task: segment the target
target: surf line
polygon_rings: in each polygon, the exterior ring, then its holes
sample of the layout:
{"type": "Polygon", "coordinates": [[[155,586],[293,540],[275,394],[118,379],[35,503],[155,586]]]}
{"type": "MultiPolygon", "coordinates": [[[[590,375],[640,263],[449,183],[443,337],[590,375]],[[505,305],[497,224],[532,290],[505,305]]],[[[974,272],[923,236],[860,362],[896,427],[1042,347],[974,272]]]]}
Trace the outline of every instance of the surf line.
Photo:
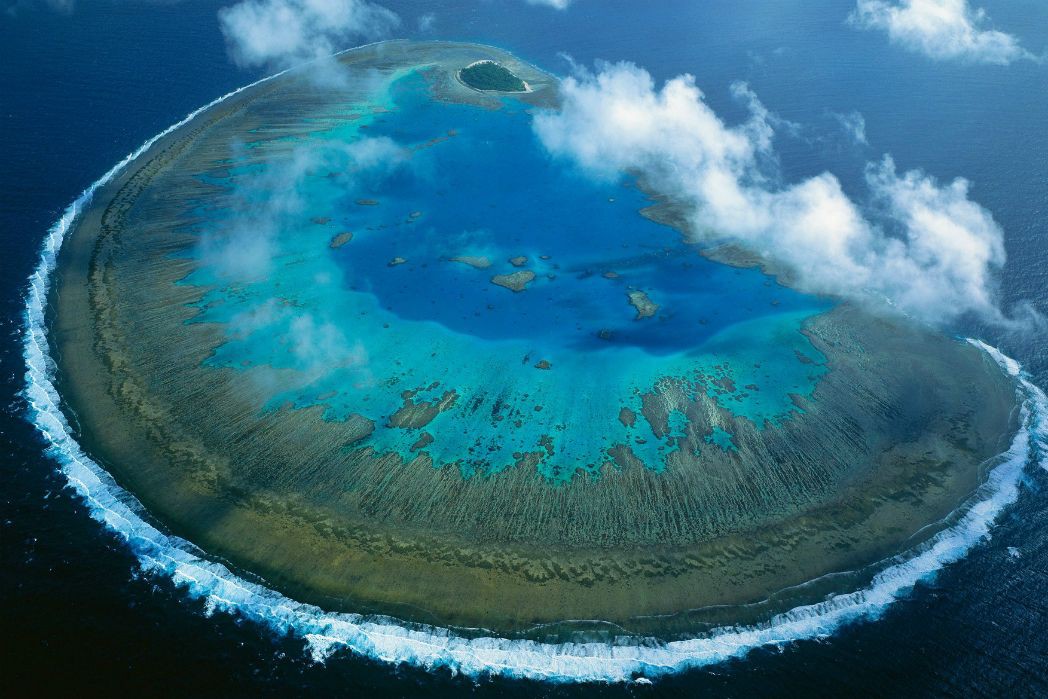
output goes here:
{"type": "Polygon", "coordinates": [[[23,354],[26,365],[24,394],[28,418],[47,442],[47,451],[94,518],[124,539],[144,572],[169,576],[192,596],[206,600],[208,610],[231,611],[281,632],[303,636],[314,658],[320,662],[341,649],[387,663],[407,663],[426,668],[445,668],[473,677],[488,674],[562,682],[600,681],[609,682],[637,681],[745,656],[752,649],[829,636],[846,624],[877,619],[894,602],[947,565],[957,561],[987,537],[999,513],[1017,500],[1025,466],[1036,462],[1048,469],[1048,397],[1024,375],[1019,363],[979,340],[970,340],[1016,380],[1021,425],[1008,450],[999,455],[985,482],[956,513],[955,523],[905,554],[896,557],[861,590],[833,596],[816,604],[799,606],[759,624],[720,627],[699,637],[669,642],[630,637],[607,643],[552,643],[492,637],[467,638],[442,628],[347,613],[329,613],[316,606],[296,602],[274,590],[242,578],[186,540],[166,534],[150,523],[141,503],[83,451],[61,409],[61,399],[54,385],[56,366],[49,349],[45,311],[52,276],[63,240],[95,193],[160,140],[210,108],[254,86],[283,74],[279,73],[221,96],[145,142],[89,187],[66,210],[45,236],[38,266],[30,278],[26,296],[23,354]]]}

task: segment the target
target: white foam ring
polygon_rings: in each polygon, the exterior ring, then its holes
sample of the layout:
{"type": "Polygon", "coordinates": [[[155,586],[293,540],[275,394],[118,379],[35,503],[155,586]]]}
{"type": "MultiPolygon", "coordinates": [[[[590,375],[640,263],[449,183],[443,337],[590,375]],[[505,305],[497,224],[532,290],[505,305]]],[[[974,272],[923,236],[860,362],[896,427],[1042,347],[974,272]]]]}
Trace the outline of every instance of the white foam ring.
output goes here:
{"type": "Polygon", "coordinates": [[[990,355],[1006,373],[1016,378],[1021,426],[1009,449],[998,457],[985,483],[951,525],[915,550],[894,559],[865,588],[794,609],[755,625],[722,627],[696,638],[669,642],[640,638],[624,639],[611,643],[546,643],[490,637],[466,638],[446,629],[403,624],[391,619],[377,621],[355,614],[326,612],[318,607],[294,601],[269,588],[243,579],[221,564],[208,559],[189,541],[163,533],[147,521],[143,506],[80,448],[62,411],[54,383],[55,365],[49,353],[45,312],[50,280],[64,237],[94,194],[153,144],[209,108],[248,88],[251,84],[212,102],[143,144],[82,193],[48,231],[37,270],[31,277],[26,299],[24,357],[27,366],[25,394],[31,420],[49,444],[48,451],[95,518],[124,538],[146,572],[168,575],[213,609],[234,611],[281,632],[295,632],[305,638],[316,660],[342,649],[392,664],[404,662],[427,668],[445,668],[471,676],[489,674],[557,681],[626,681],[680,671],[743,656],[752,649],[829,636],[846,623],[876,619],[893,602],[986,539],[998,514],[1017,499],[1024,468],[1048,453],[1048,401],[1042,391],[1027,380],[1018,363],[978,340],[969,341],[990,355]]]}

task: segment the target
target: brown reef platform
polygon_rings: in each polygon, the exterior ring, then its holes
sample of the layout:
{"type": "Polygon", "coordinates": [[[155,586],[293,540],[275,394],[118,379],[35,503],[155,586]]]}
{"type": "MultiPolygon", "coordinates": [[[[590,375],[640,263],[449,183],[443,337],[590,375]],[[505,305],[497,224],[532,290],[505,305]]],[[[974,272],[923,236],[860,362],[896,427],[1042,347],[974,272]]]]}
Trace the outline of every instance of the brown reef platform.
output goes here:
{"type": "Polygon", "coordinates": [[[489,258],[481,256],[460,255],[447,258],[452,262],[460,263],[477,269],[488,269],[492,264],[489,258]]]}
{"type": "Polygon", "coordinates": [[[523,292],[527,287],[536,277],[535,273],[529,270],[520,270],[512,273],[496,275],[491,278],[491,283],[498,286],[508,289],[514,292],[523,292]]]}
{"type": "Polygon", "coordinates": [[[632,305],[636,311],[636,319],[639,320],[652,317],[656,314],[659,306],[652,301],[644,291],[636,290],[630,290],[627,294],[630,305],[632,305]]]}

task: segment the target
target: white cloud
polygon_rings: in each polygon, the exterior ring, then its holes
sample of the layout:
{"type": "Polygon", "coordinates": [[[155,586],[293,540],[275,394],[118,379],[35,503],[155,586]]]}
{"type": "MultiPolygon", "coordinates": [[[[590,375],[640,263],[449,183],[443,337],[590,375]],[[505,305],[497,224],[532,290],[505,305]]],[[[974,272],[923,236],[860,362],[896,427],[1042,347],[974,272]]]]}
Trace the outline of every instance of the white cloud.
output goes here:
{"type": "Polygon", "coordinates": [[[325,375],[335,368],[352,367],[365,367],[368,363],[368,356],[363,344],[358,341],[350,342],[334,323],[316,318],[313,314],[305,313],[292,318],[289,325],[286,342],[292,355],[297,361],[301,371],[316,378],[325,375]]]}
{"type": "Polygon", "coordinates": [[[219,20],[231,57],[240,65],[285,68],[311,60],[324,59],[354,40],[377,38],[386,35],[399,24],[398,16],[386,8],[364,0],[243,0],[236,4],[219,10],[219,20]]]}
{"type": "MultiPolygon", "coordinates": [[[[310,209],[311,182],[334,173],[363,182],[381,180],[409,168],[416,175],[408,150],[387,137],[377,137],[350,142],[326,141],[321,144],[301,145],[267,162],[267,168],[241,175],[231,184],[229,195],[235,215],[202,233],[197,250],[200,269],[210,276],[203,281],[229,288],[253,287],[263,289],[288,251],[281,243],[306,224],[316,212],[310,209]]],[[[295,368],[298,385],[305,386],[337,369],[351,369],[353,385],[366,386],[373,380],[368,370],[368,358],[364,345],[345,336],[336,323],[319,312],[307,311],[279,297],[261,294],[231,319],[227,330],[231,338],[243,340],[261,332],[277,338],[284,352],[277,365],[295,368]]],[[[314,279],[316,285],[339,284],[343,282],[320,274],[314,279]]],[[[319,230],[321,248],[327,250],[327,237],[339,228],[319,230]]],[[[234,152],[234,161],[240,161],[239,153],[234,152]]]]}
{"type": "Polygon", "coordinates": [[[575,0],[527,0],[528,4],[535,5],[541,5],[551,7],[560,10],[566,9],[575,0]]]}
{"type": "Polygon", "coordinates": [[[425,13],[419,16],[417,20],[418,31],[421,33],[428,33],[433,30],[436,22],[436,15],[430,11],[429,13],[425,13]]]}
{"type": "Polygon", "coordinates": [[[860,145],[867,145],[866,124],[864,116],[860,112],[854,111],[846,114],[834,113],[833,115],[847,135],[856,143],[860,145]]]}
{"type": "MultiPolygon", "coordinates": [[[[76,0],[0,0],[0,5],[3,5],[4,12],[8,15],[14,17],[18,16],[21,11],[37,9],[43,7],[65,15],[70,15],[75,12],[77,5],[76,0]]],[[[174,4],[182,0],[136,0],[144,4],[174,4]]]]}
{"type": "Polygon", "coordinates": [[[201,237],[199,253],[202,264],[222,281],[231,284],[249,284],[267,279],[272,271],[273,260],[280,255],[279,240],[285,231],[301,225],[309,216],[309,180],[319,172],[335,172],[364,181],[381,181],[399,169],[410,165],[409,156],[403,147],[387,137],[363,139],[349,143],[326,142],[324,146],[298,146],[283,158],[273,160],[265,170],[245,176],[231,188],[232,206],[236,213],[224,226],[207,232],[201,237]]]}
{"type": "Polygon", "coordinates": [[[988,212],[968,198],[968,183],[961,178],[944,185],[918,170],[898,174],[890,157],[868,166],[866,181],[871,196],[865,211],[845,194],[838,179],[828,172],[797,183],[783,183],[774,175],[773,122],[767,110],[743,84],[734,86],[735,95],[749,105],[750,119],[736,126],[727,126],[709,106],[691,76],[676,77],[657,90],[650,74],[629,63],[603,65],[597,75],[583,74],[562,82],[562,109],[537,114],[533,126],[545,146],[556,155],[569,157],[594,176],[613,178],[623,171],[640,173],[651,186],[688,206],[692,235],[698,240],[726,239],[738,242],[791,269],[802,289],[859,299],[885,299],[909,314],[931,322],[948,322],[970,311],[990,320],[1001,318],[994,301],[994,274],[1004,262],[1003,234],[988,212]]]}
{"type": "Polygon", "coordinates": [[[317,314],[301,310],[275,298],[270,298],[233,315],[227,324],[227,333],[231,339],[243,341],[260,334],[275,339],[282,352],[275,355],[277,366],[294,368],[298,372],[294,383],[299,386],[308,385],[340,369],[352,369],[353,384],[360,386],[367,385],[373,381],[369,371],[369,358],[365,347],[359,340],[350,340],[335,323],[317,314]]]}
{"type": "Polygon", "coordinates": [[[911,50],[921,52],[936,60],[958,60],[973,63],[1006,65],[1019,59],[1032,57],[1013,35],[987,28],[986,10],[972,8],[966,0],[857,0],[857,6],[848,19],[854,26],[885,30],[892,41],[911,50]]]}

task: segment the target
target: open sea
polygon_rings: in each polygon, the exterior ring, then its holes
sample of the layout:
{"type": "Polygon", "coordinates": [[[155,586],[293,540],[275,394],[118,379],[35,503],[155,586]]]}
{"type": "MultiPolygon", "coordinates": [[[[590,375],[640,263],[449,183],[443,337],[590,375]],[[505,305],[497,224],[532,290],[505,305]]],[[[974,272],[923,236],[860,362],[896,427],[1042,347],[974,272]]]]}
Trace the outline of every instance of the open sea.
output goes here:
{"type": "MultiPolygon", "coordinates": [[[[210,613],[167,578],[142,575],[124,542],[97,523],[68,489],[26,415],[22,345],[26,288],[48,228],[79,193],[140,144],[199,106],[263,75],[231,64],[215,15],[221,2],[193,0],[178,3],[125,0],[81,0],[69,14],[26,3],[10,13],[0,0],[0,379],[3,410],[0,420],[0,685],[24,693],[132,694],[192,696],[327,695],[372,696],[843,696],[1048,696],[1048,472],[1030,470],[1017,503],[1004,512],[991,538],[893,606],[877,621],[844,627],[829,638],[754,651],[747,658],[660,679],[652,685],[559,686],[504,679],[480,679],[382,664],[345,654],[314,664],[298,637],[277,637],[268,629],[227,613],[210,613]]],[[[884,35],[845,25],[854,0],[658,0],[579,0],[565,13],[515,0],[389,1],[402,20],[397,37],[467,40],[497,45],[557,75],[599,59],[634,61],[660,80],[691,72],[716,111],[730,121],[745,116],[728,89],[733,81],[746,80],[768,108],[790,124],[776,137],[782,175],[791,182],[829,169],[856,199],[862,198],[864,165],[891,153],[901,171],[919,167],[944,181],[961,175],[973,182],[972,198],[990,210],[1005,232],[1009,261],[1001,280],[1001,303],[1007,310],[1027,300],[1048,315],[1048,65],[1023,60],[1007,67],[936,62],[889,44],[884,35]],[[867,146],[849,140],[836,116],[858,111],[866,119],[867,146]]],[[[1034,53],[1048,52],[1048,3],[1043,0],[979,0],[999,28],[1014,34],[1034,53]]],[[[956,328],[998,346],[1025,366],[1035,384],[1048,386],[1048,336],[1007,334],[991,328],[956,328]]]]}

